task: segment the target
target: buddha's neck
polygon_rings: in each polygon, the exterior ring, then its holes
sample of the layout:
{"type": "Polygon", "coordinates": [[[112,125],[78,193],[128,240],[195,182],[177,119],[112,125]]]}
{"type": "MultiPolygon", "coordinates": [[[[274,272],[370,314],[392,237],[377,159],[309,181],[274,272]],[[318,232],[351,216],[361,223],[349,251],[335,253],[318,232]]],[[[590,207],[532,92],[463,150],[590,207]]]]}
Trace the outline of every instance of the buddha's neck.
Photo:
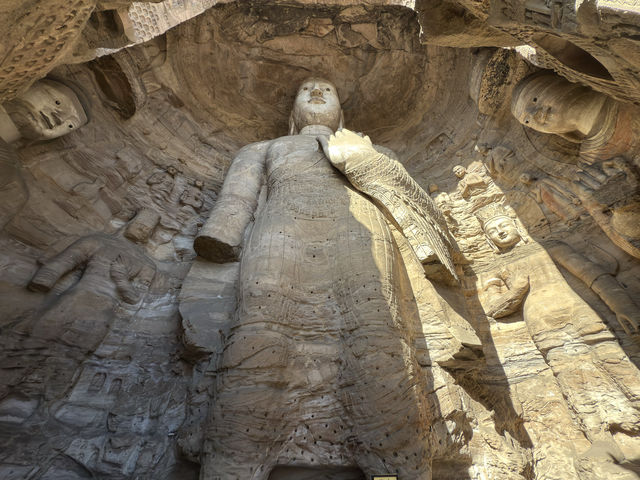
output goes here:
{"type": "Polygon", "coordinates": [[[307,125],[300,130],[299,134],[304,135],[330,135],[334,133],[334,132],[331,128],[324,125],[307,125]]]}

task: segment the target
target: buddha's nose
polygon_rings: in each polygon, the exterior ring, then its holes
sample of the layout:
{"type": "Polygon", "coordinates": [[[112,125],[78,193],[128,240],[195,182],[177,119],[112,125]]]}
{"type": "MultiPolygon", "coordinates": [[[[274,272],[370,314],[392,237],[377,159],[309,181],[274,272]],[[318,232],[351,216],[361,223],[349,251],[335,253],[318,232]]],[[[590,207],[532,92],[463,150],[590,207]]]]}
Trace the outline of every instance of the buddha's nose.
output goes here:
{"type": "Polygon", "coordinates": [[[316,88],[313,89],[310,94],[313,97],[322,97],[323,95],[322,91],[321,89],[316,87],[316,88]]]}

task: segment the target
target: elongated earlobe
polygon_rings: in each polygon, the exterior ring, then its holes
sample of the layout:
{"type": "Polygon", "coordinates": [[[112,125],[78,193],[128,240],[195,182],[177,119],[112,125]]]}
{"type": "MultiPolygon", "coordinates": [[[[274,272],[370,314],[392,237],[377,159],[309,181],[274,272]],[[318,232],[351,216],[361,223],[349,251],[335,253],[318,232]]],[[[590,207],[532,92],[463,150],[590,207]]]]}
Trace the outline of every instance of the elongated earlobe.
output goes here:
{"type": "Polygon", "coordinates": [[[293,115],[293,111],[289,118],[289,135],[296,135],[298,132],[295,123],[293,115]]]}

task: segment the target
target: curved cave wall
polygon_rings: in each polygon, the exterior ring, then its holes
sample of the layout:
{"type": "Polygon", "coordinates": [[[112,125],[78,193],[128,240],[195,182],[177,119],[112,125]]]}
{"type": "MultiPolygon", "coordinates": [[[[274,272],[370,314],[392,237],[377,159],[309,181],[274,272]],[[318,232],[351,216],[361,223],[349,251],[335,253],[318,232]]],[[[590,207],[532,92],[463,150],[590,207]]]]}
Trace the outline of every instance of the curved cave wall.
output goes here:
{"type": "MultiPolygon", "coordinates": [[[[353,479],[376,474],[392,474],[414,462],[427,466],[419,478],[638,479],[640,453],[640,342],[640,259],[637,255],[638,170],[636,113],[638,64],[635,15],[612,4],[597,7],[500,2],[291,2],[88,2],[57,6],[34,1],[21,7],[0,3],[7,40],[0,68],[1,163],[0,384],[0,477],[10,479],[149,478],[353,479]],[[281,416],[298,416],[294,430],[278,431],[281,424],[262,420],[235,426],[248,432],[244,443],[230,445],[241,458],[258,458],[255,470],[219,476],[211,443],[216,397],[226,369],[221,359],[233,333],[240,271],[238,262],[215,264],[197,256],[192,243],[221,195],[224,179],[238,150],[250,143],[286,136],[298,84],[313,75],[331,80],[340,94],[346,127],[393,151],[410,175],[434,199],[452,235],[459,283],[425,273],[406,242],[395,237],[421,324],[406,327],[406,362],[417,366],[419,397],[428,405],[429,419],[405,421],[404,413],[371,415],[374,433],[329,445],[304,420],[331,410],[324,402],[304,411],[284,404],[275,408],[281,416]],[[600,95],[624,144],[612,157],[585,163],[583,142],[528,127],[510,113],[518,82],[546,70],[600,95]],[[17,136],[6,113],[43,77],[72,89],[87,116],[87,122],[54,139],[17,136]],[[502,208],[518,230],[519,242],[503,250],[490,242],[482,228],[496,208],[502,208]],[[413,428],[429,431],[427,449],[415,442],[415,458],[399,458],[398,448],[384,439],[413,428]],[[264,428],[275,431],[268,446],[262,441],[264,428]],[[460,178],[453,171],[457,165],[467,170],[460,178]]],[[[362,374],[381,384],[394,381],[390,365],[380,362],[362,374]]],[[[240,381],[252,409],[270,401],[256,392],[249,372],[240,381]]],[[[303,364],[283,370],[293,378],[323,374],[326,365],[303,364]]],[[[330,364],[339,364],[360,347],[354,343],[330,364]]],[[[381,350],[398,347],[394,337],[374,343],[381,350]]],[[[306,332],[322,345],[324,332],[306,332]]],[[[265,190],[255,216],[264,210],[265,190]]]]}

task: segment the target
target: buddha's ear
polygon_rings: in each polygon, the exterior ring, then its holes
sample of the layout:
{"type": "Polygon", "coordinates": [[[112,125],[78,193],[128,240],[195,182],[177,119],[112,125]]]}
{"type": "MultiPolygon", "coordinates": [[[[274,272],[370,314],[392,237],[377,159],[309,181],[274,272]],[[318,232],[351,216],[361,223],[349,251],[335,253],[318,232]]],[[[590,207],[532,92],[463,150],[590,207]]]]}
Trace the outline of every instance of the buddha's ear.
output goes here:
{"type": "Polygon", "coordinates": [[[344,125],[344,116],[342,108],[340,111],[340,117],[339,121],[338,130],[339,130],[343,129],[344,125]]]}
{"type": "Polygon", "coordinates": [[[298,132],[295,122],[293,112],[290,114],[289,121],[289,135],[296,135],[298,132]]]}

